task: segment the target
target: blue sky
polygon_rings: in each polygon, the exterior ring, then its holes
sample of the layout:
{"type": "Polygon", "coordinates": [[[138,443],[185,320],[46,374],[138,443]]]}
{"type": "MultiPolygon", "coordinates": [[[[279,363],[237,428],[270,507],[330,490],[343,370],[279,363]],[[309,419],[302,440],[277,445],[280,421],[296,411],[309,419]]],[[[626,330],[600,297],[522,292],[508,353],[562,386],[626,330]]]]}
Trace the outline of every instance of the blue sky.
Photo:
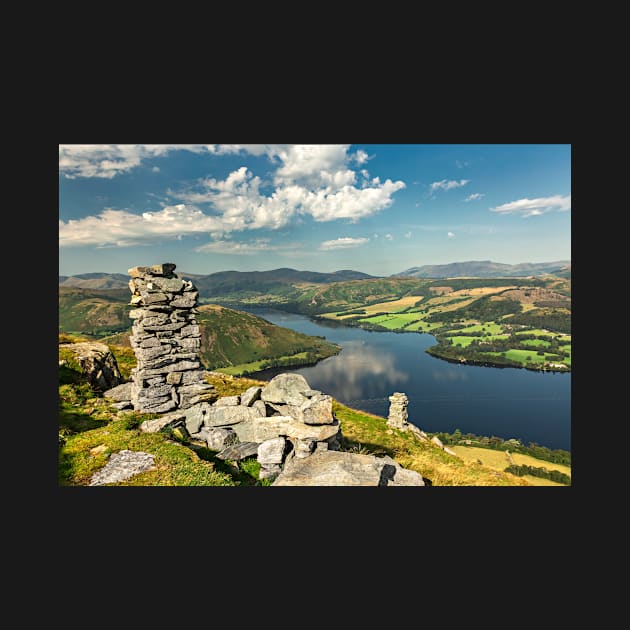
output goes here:
{"type": "Polygon", "coordinates": [[[129,267],[173,261],[180,272],[206,274],[226,270],[251,271],[283,267],[326,272],[349,268],[384,277],[414,266],[476,260],[510,263],[569,260],[571,255],[571,145],[450,144],[240,145],[69,145],[59,145],[59,274],[71,275],[96,271],[126,273],[129,267]]]}

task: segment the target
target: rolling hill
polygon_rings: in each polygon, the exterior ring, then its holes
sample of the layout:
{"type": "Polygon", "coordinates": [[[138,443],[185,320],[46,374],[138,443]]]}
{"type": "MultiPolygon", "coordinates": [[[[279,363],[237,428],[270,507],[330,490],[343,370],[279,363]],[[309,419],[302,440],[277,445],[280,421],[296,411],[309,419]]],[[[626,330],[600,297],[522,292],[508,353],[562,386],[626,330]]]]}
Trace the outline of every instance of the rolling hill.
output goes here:
{"type": "MultiPolygon", "coordinates": [[[[310,364],[339,352],[339,347],[319,337],[306,335],[272,324],[268,321],[250,314],[215,305],[198,306],[197,318],[202,334],[200,357],[207,369],[227,368],[231,374],[244,374],[271,367],[310,364]]],[[[130,348],[129,338],[132,322],[128,315],[129,289],[94,290],[75,287],[59,287],[59,333],[80,334],[130,348]]]]}

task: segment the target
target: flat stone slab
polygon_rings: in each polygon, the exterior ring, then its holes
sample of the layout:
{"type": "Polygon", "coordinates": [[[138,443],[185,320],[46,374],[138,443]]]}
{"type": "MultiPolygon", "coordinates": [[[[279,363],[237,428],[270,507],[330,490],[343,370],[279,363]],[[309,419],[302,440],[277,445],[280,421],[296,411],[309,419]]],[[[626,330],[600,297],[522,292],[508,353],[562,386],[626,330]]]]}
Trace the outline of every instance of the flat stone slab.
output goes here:
{"type": "Polygon", "coordinates": [[[293,458],[273,482],[272,486],[379,486],[402,485],[425,486],[422,476],[416,472],[404,469],[390,457],[379,458],[375,456],[327,450],[315,453],[303,459],[293,458]]]}
{"type": "Polygon", "coordinates": [[[132,382],[127,382],[129,383],[124,383],[103,392],[104,397],[113,399],[113,400],[118,402],[127,401],[131,401],[131,392],[133,384],[132,382]]]}
{"type": "Polygon", "coordinates": [[[106,465],[92,476],[89,486],[98,486],[123,481],[138,474],[155,468],[154,456],[148,453],[139,451],[120,450],[122,451],[111,455],[106,465]]]}
{"type": "Polygon", "coordinates": [[[236,461],[252,456],[257,455],[259,443],[255,442],[241,442],[241,443],[230,446],[217,454],[216,457],[223,460],[229,460],[236,461]]]}

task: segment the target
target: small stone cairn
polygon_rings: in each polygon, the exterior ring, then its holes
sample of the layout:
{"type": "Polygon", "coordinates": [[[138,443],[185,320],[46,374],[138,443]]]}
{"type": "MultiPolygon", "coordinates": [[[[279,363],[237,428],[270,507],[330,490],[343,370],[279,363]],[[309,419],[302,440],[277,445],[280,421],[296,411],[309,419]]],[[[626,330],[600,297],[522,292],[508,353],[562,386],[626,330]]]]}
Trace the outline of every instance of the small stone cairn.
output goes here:
{"type": "Polygon", "coordinates": [[[389,398],[390,406],[387,425],[404,431],[407,429],[408,421],[408,413],[407,409],[408,405],[408,399],[405,393],[395,392],[389,398]]]}
{"type": "Polygon", "coordinates": [[[131,401],[134,410],[149,413],[161,413],[176,409],[185,409],[203,400],[215,400],[217,396],[213,386],[205,381],[205,372],[198,356],[201,334],[195,317],[198,292],[191,281],[181,279],[174,272],[176,265],[171,262],[145,267],[135,267],[127,270],[131,278],[129,285],[132,294],[130,305],[137,307],[128,314],[134,320],[130,341],[137,360],[137,365],[132,371],[131,401]]]}

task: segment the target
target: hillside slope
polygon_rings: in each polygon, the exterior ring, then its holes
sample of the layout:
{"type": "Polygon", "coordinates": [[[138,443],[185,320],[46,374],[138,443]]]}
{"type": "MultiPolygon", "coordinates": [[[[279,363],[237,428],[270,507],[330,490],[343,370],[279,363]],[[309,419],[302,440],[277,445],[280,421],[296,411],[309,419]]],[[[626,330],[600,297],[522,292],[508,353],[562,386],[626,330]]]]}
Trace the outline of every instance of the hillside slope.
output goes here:
{"type": "MultiPolygon", "coordinates": [[[[268,485],[257,478],[259,466],[255,458],[242,460],[237,467],[216,458],[216,453],[206,448],[192,450],[187,447],[187,441],[167,431],[153,434],[141,433],[138,428],[142,421],[157,416],[126,411],[117,412],[106,399],[93,392],[75,375],[68,378],[73,366],[68,362],[60,372],[59,459],[59,485],[88,485],[91,476],[105,464],[109,454],[125,449],[147,451],[155,456],[155,469],[111,485],[156,486],[219,486],[268,485]]],[[[403,466],[420,473],[429,486],[531,486],[532,481],[448,454],[439,448],[409,432],[402,432],[387,426],[385,418],[352,409],[334,401],[333,409],[342,426],[342,450],[391,456],[403,466]]],[[[221,397],[240,394],[253,385],[265,383],[246,378],[237,378],[213,372],[207,376],[221,397]]],[[[109,345],[115,356],[128,355],[128,349],[109,345]]]]}

